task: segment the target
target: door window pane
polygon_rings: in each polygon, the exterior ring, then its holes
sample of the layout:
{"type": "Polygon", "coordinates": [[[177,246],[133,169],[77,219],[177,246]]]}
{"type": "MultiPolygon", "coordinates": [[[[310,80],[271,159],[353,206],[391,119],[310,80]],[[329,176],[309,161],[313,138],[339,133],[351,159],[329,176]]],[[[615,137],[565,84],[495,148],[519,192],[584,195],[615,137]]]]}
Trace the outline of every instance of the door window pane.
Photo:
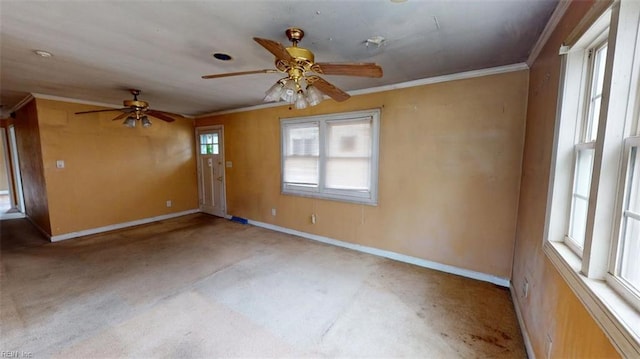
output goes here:
{"type": "Polygon", "coordinates": [[[200,154],[219,154],[219,133],[212,133],[210,134],[202,134],[199,136],[200,140],[200,154]]]}

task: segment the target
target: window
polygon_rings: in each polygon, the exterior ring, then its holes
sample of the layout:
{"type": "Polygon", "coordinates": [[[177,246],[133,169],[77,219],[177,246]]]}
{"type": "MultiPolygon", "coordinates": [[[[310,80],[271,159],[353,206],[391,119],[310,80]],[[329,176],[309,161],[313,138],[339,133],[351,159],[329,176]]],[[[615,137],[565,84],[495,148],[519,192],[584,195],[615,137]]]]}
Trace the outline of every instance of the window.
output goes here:
{"type": "Polygon", "coordinates": [[[288,119],[281,119],[282,161],[282,193],[289,194],[339,200],[376,205],[377,199],[378,139],[380,115],[379,109],[355,112],[288,119]]]}
{"type": "Polygon", "coordinates": [[[629,301],[633,303],[640,303],[640,180],[640,136],[626,138],[625,145],[624,176],[622,176],[621,197],[620,221],[617,230],[618,234],[614,238],[614,245],[610,261],[610,270],[606,280],[629,301]]]}
{"type": "Polygon", "coordinates": [[[219,142],[218,133],[214,133],[210,134],[200,134],[200,154],[219,154],[219,142]]]}
{"type": "MultiPolygon", "coordinates": [[[[584,61],[587,70],[582,73],[589,77],[580,83],[589,85],[584,91],[578,88],[576,92],[582,92],[588,95],[584,100],[585,107],[582,112],[582,116],[577,116],[576,128],[579,135],[574,151],[574,168],[572,198],[570,214],[569,229],[565,239],[569,247],[580,256],[582,256],[587,222],[587,212],[589,201],[590,184],[592,176],[595,144],[599,120],[603,87],[607,46],[607,42],[592,46],[585,51],[586,57],[584,61]]],[[[571,84],[579,87],[581,84],[571,84]]]]}
{"type": "Polygon", "coordinates": [[[545,229],[544,251],[593,316],[624,356],[637,357],[640,353],[640,127],[638,120],[640,111],[640,6],[635,1],[617,1],[572,43],[561,48],[563,64],[550,184],[550,192],[545,229]]]}

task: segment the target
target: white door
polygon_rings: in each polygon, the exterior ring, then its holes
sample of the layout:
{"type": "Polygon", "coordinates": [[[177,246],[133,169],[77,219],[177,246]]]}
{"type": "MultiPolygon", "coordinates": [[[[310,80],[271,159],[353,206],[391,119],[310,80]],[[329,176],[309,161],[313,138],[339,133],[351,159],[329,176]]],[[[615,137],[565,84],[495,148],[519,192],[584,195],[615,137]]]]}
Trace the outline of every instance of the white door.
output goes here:
{"type": "Polygon", "coordinates": [[[221,217],[225,217],[224,178],[224,160],[223,155],[222,132],[221,128],[205,129],[197,130],[198,150],[199,195],[200,199],[200,211],[221,217]]]}

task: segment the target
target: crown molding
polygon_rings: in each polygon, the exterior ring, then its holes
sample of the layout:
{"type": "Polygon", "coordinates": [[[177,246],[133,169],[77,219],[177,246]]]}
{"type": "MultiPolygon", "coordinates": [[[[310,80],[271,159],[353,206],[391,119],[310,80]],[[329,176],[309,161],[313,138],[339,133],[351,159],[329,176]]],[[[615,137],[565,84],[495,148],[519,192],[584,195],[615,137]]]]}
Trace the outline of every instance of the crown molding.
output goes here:
{"type": "Polygon", "coordinates": [[[29,94],[26,96],[19,102],[10,109],[8,113],[10,114],[15,112],[19,110],[35,98],[32,94],[29,94]]]}
{"type": "Polygon", "coordinates": [[[66,97],[52,95],[37,93],[32,93],[33,97],[37,99],[51,100],[77,104],[90,105],[117,109],[122,107],[122,105],[117,105],[106,103],[95,101],[89,101],[66,97]]]}
{"type": "MultiPolygon", "coordinates": [[[[348,91],[348,94],[352,96],[361,95],[420,86],[432,84],[473,78],[499,74],[525,70],[529,70],[529,66],[525,63],[514,64],[477,70],[468,71],[416,80],[388,85],[359,90],[348,91]]],[[[269,103],[246,107],[213,112],[194,116],[196,119],[226,114],[250,111],[281,106],[288,106],[291,104],[280,102],[269,103]]]]}
{"type": "MultiPolygon", "coordinates": [[[[10,110],[10,113],[18,110],[28,103],[34,99],[41,99],[48,100],[65,102],[70,103],[104,107],[117,109],[122,108],[122,105],[118,105],[95,101],[91,101],[72,98],[38,93],[30,93],[10,110]]],[[[184,118],[194,119],[194,116],[181,114],[184,118]]]]}

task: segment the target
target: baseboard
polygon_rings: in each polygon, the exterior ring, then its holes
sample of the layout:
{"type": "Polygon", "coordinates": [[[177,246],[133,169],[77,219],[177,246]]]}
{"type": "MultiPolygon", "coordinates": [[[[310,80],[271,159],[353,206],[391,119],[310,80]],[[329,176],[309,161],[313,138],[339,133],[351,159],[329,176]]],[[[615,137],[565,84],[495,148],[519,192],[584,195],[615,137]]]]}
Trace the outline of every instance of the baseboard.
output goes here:
{"type": "Polygon", "coordinates": [[[520,307],[515,288],[512,286],[509,287],[510,291],[515,310],[517,319],[520,327],[520,331],[522,334],[527,354],[529,359],[535,359],[535,353],[533,349],[529,334],[526,326],[524,320],[520,307]]]}
{"type": "Polygon", "coordinates": [[[394,252],[333,239],[326,237],[299,231],[253,220],[248,220],[249,224],[268,229],[280,232],[294,235],[313,240],[370,254],[419,266],[465,277],[482,281],[488,282],[505,287],[509,287],[510,283],[509,279],[448,265],[406,255],[394,252]]]}
{"type": "Polygon", "coordinates": [[[106,232],[129,227],[140,225],[187,215],[200,212],[198,208],[185,211],[179,212],[158,216],[127,222],[101,227],[53,236],[49,236],[52,242],[56,242],[73,238],[106,232]]]}
{"type": "Polygon", "coordinates": [[[37,223],[30,217],[27,215],[24,217],[40,232],[48,239],[50,240],[52,236],[37,223]]]}
{"type": "Polygon", "coordinates": [[[7,190],[0,190],[0,195],[8,195],[9,193],[9,191],[7,190]]]}
{"type": "Polygon", "coordinates": [[[6,212],[8,213],[4,213],[0,214],[0,220],[15,219],[24,218],[26,217],[24,213],[20,212],[6,212]]]}

